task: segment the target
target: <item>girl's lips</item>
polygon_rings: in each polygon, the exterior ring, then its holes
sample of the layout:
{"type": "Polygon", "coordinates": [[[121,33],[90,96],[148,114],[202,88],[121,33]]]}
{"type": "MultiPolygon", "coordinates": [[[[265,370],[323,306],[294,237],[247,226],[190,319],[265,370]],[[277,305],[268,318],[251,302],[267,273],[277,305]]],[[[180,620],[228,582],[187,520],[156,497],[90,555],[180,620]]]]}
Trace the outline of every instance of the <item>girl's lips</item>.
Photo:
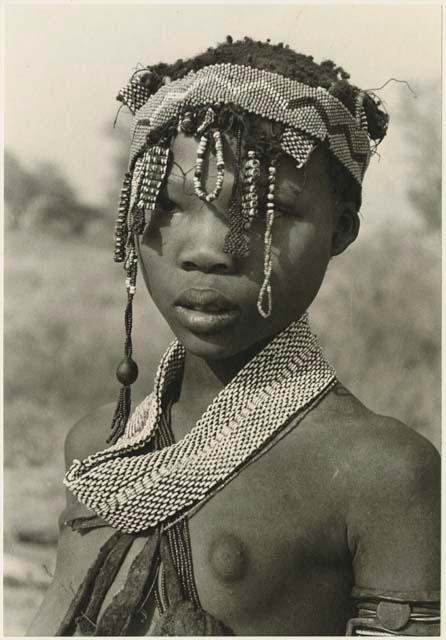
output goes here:
{"type": "Polygon", "coordinates": [[[240,315],[239,309],[229,309],[218,311],[189,308],[179,305],[175,305],[176,314],[182,326],[194,333],[199,334],[213,334],[221,331],[236,323],[240,315]]]}
{"type": "Polygon", "coordinates": [[[210,334],[219,332],[235,323],[238,319],[240,315],[240,310],[238,306],[218,290],[210,288],[191,288],[182,292],[175,301],[174,305],[175,311],[180,322],[183,326],[194,333],[201,334],[210,334]]]}
{"type": "Polygon", "coordinates": [[[205,311],[198,309],[189,309],[180,305],[176,305],[175,310],[179,321],[184,327],[193,333],[199,333],[206,334],[217,333],[226,329],[237,322],[241,312],[237,309],[228,309],[225,311],[205,311]]]}
{"type": "Polygon", "coordinates": [[[238,309],[238,306],[218,290],[211,288],[191,288],[182,292],[175,301],[175,306],[184,307],[188,309],[193,309],[205,312],[224,312],[238,309]]]}

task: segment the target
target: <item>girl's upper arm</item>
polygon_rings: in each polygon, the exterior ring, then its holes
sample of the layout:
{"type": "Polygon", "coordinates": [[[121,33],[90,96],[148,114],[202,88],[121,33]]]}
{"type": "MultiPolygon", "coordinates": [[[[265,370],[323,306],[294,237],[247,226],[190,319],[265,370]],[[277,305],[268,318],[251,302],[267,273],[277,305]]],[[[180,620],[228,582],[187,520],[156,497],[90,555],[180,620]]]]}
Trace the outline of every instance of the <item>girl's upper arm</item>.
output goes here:
{"type": "MultiPolygon", "coordinates": [[[[81,533],[72,530],[67,521],[75,517],[88,514],[89,510],[78,502],[71,493],[67,491],[67,504],[59,519],[59,536],[55,574],[42,603],[28,631],[28,635],[37,636],[54,636],[70,604],[89,568],[94,561],[101,546],[113,533],[112,527],[102,527],[81,533]]],[[[115,405],[106,405],[74,425],[67,436],[65,444],[65,457],[67,469],[74,458],[82,459],[107,446],[106,441],[115,405]]]]}
{"type": "Polygon", "coordinates": [[[353,550],[353,562],[356,587],[401,592],[434,592],[440,589],[440,457],[435,448],[420,435],[393,420],[376,445],[363,460],[350,511],[350,539],[353,550]]]}

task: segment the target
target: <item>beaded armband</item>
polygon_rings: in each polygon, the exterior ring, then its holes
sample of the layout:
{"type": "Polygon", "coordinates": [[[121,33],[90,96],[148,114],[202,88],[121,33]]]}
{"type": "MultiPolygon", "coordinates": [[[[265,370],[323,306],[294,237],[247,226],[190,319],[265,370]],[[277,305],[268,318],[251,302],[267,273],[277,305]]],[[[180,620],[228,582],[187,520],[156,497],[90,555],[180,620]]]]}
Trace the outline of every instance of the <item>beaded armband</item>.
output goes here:
{"type": "Polygon", "coordinates": [[[356,607],[356,616],[348,621],[346,632],[346,636],[390,636],[394,635],[409,636],[440,636],[440,597],[439,592],[410,592],[380,591],[373,589],[362,589],[354,588],[352,594],[356,607]]]}

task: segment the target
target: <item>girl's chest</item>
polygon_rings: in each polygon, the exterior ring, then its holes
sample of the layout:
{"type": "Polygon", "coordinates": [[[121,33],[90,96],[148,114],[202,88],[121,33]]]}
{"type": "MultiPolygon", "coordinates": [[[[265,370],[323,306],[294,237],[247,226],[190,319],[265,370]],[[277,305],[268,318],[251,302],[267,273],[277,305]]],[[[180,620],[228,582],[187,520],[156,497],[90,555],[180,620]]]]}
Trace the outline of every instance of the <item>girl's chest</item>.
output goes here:
{"type": "Polygon", "coordinates": [[[296,481],[299,474],[286,467],[291,463],[284,456],[280,467],[275,455],[268,454],[248,467],[208,501],[189,519],[189,526],[194,577],[201,604],[206,611],[229,624],[240,622],[248,616],[259,616],[278,608],[294,594],[296,600],[302,597],[303,587],[315,580],[327,585],[327,577],[345,554],[344,540],[329,495],[317,487],[302,489],[296,481]]]}
{"type": "MultiPolygon", "coordinates": [[[[341,600],[347,598],[350,586],[347,567],[339,571],[339,560],[343,555],[344,540],[336,518],[336,510],[325,482],[315,482],[322,475],[313,469],[310,474],[305,471],[303,460],[296,460],[295,455],[287,456],[280,449],[287,449],[285,439],[278,446],[245,468],[189,517],[189,525],[192,571],[201,605],[204,610],[242,635],[256,631],[268,635],[283,624],[283,634],[297,628],[294,618],[301,609],[306,610],[315,596],[323,595],[327,603],[336,592],[341,600]]],[[[101,615],[114,597],[125,585],[132,563],[144,544],[144,537],[134,542],[101,608],[101,615]]],[[[95,537],[109,534],[105,531],[98,530],[86,536],[95,548],[99,542],[95,537]]],[[[151,607],[141,628],[147,632],[155,609],[151,607]]]]}

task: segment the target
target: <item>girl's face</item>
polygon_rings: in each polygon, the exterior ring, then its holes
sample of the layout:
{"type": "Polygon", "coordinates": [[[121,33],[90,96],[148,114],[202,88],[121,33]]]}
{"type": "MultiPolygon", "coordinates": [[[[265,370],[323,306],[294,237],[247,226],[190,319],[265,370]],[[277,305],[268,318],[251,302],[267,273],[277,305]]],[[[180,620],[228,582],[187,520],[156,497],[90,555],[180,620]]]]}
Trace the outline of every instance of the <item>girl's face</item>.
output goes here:
{"type": "MultiPolygon", "coordinates": [[[[272,292],[272,314],[266,319],[260,316],[257,307],[259,291],[263,281],[265,224],[263,220],[254,221],[248,233],[250,240],[250,255],[242,260],[222,251],[228,228],[227,215],[234,179],[231,144],[225,137],[224,150],[226,168],[223,188],[217,200],[209,204],[200,200],[194,193],[193,177],[197,148],[197,139],[179,133],[172,146],[174,161],[164,192],[160,195],[158,209],[144,233],[137,241],[140,267],[152,298],[174,333],[187,350],[207,360],[230,357],[274,336],[306,310],[318,292],[331,255],[336,220],[335,199],[330,184],[328,160],[322,151],[315,150],[304,170],[297,170],[291,159],[283,159],[278,163],[275,195],[276,215],[272,232],[273,273],[271,278],[272,292]]],[[[204,180],[208,193],[214,189],[216,170],[214,157],[210,158],[208,175],[204,180]]]]}

